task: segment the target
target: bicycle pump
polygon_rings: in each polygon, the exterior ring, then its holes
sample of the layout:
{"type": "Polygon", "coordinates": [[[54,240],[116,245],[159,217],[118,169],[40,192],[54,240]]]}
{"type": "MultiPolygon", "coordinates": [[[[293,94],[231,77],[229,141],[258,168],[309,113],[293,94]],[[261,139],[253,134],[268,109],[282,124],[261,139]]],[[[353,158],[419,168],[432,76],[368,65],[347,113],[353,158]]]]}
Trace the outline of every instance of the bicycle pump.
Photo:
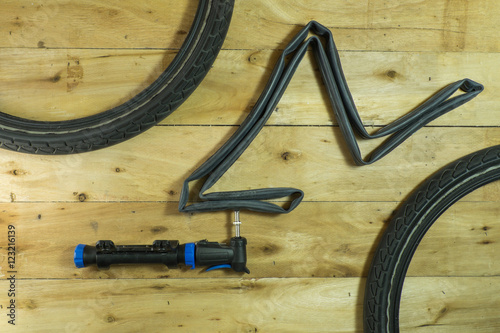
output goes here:
{"type": "Polygon", "coordinates": [[[241,222],[239,218],[239,211],[235,211],[235,236],[230,239],[229,245],[216,242],[210,242],[206,239],[196,242],[181,244],[176,240],[155,240],[152,245],[116,245],[110,240],[100,240],[93,246],[81,244],[77,245],[74,252],[74,260],[76,267],[81,268],[96,265],[100,269],[107,269],[113,264],[163,264],[170,268],[177,268],[181,265],[190,266],[191,270],[198,266],[208,266],[207,271],[229,268],[237,272],[251,273],[246,266],[247,257],[246,252],[247,239],[240,235],[241,222]]]}

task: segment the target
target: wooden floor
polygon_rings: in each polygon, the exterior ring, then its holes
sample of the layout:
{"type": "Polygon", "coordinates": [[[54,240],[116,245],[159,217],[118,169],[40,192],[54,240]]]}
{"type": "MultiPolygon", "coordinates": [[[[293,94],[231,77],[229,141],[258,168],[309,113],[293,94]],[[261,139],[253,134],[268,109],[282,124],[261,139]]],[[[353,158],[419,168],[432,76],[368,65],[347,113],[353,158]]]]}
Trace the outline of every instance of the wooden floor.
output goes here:
{"type": "MultiPolygon", "coordinates": [[[[177,111],[152,129],[127,142],[99,151],[71,156],[35,156],[0,150],[0,332],[362,332],[362,307],[365,278],[373,251],[393,211],[421,181],[444,165],[470,152],[500,143],[500,7],[495,0],[460,1],[430,0],[349,1],[289,0],[236,0],[234,16],[225,44],[208,76],[194,93],[177,111]],[[305,190],[305,201],[292,213],[280,216],[242,212],[242,235],[248,239],[248,276],[224,271],[172,270],[158,266],[118,266],[106,271],[74,268],[72,253],[77,243],[92,244],[101,239],[111,239],[117,244],[150,244],[157,239],[177,239],[183,243],[204,239],[225,242],[232,236],[232,212],[183,214],[176,211],[182,182],[236,130],[258,97],[283,47],[312,18],[332,29],[352,93],[365,125],[371,131],[405,114],[437,90],[454,81],[467,77],[486,85],[480,96],[422,129],[384,159],[368,167],[355,167],[346,151],[312,55],[305,58],[267,126],[214,189],[219,190],[288,186],[305,190]],[[16,259],[15,296],[10,295],[7,238],[9,225],[15,227],[16,259]],[[11,300],[15,300],[15,327],[8,323],[11,300]]],[[[97,113],[123,102],[150,84],[169,63],[183,41],[197,6],[196,0],[116,0],[48,1],[7,0],[0,7],[0,108],[3,112],[38,120],[64,120],[97,113]]],[[[469,195],[451,208],[427,234],[414,257],[405,283],[401,305],[401,327],[410,332],[500,332],[500,205],[500,184],[494,183],[469,195]]],[[[364,155],[382,141],[360,142],[364,155]]]]}

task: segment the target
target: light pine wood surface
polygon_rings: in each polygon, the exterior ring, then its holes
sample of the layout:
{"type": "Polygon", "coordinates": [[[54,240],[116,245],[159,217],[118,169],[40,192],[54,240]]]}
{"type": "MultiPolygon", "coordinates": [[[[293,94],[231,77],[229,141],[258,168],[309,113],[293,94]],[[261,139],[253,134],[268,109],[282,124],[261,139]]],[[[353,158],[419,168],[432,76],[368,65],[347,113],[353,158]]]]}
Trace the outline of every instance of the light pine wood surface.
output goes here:
{"type": "MultiPolygon", "coordinates": [[[[155,127],[128,141],[100,151],[68,156],[36,156],[0,150],[0,332],[361,332],[364,285],[373,251],[393,213],[416,186],[444,165],[471,152],[500,143],[500,40],[498,31],[500,7],[494,0],[412,0],[398,1],[236,0],[231,26],[221,52],[204,81],[181,107],[155,127]],[[255,104],[279,55],[293,35],[313,18],[332,30],[351,91],[367,130],[373,131],[407,113],[445,85],[466,77],[484,84],[485,90],[477,98],[426,126],[380,162],[362,168],[353,165],[336,122],[312,54],[306,56],[265,128],[213,190],[233,190],[269,187],[296,187],[305,191],[304,202],[289,215],[275,215],[241,212],[242,233],[248,240],[248,276],[224,271],[170,269],[160,266],[116,266],[108,270],[74,268],[73,251],[77,243],[92,244],[101,239],[111,239],[117,244],[150,244],[157,239],[176,239],[183,243],[206,239],[226,243],[233,234],[231,212],[184,214],[177,211],[181,183],[231,136],[255,104]],[[16,326],[9,325],[9,277],[7,237],[9,224],[16,227],[16,326]]],[[[8,0],[0,4],[0,110],[13,115],[40,120],[65,120],[96,114],[128,100],[150,84],[166,68],[181,46],[197,7],[196,0],[100,1],[49,0],[43,1],[8,0]]],[[[500,332],[500,205],[500,183],[493,183],[468,195],[446,212],[427,233],[413,258],[403,290],[400,320],[404,332],[500,332]]],[[[382,140],[359,142],[365,156],[382,140]]]]}

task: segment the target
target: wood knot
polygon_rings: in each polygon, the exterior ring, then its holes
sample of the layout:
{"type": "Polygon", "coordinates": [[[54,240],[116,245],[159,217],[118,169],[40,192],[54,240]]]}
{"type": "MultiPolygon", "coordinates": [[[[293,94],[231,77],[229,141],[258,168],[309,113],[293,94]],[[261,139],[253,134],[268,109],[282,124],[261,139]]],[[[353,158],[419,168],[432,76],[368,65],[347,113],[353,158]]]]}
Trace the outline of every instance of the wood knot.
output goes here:
{"type": "Polygon", "coordinates": [[[35,301],[33,300],[28,300],[25,304],[26,308],[30,310],[36,309],[38,307],[35,301]]]}
{"type": "Polygon", "coordinates": [[[280,155],[282,160],[286,161],[290,161],[290,160],[298,158],[301,154],[301,152],[299,151],[295,151],[293,152],[288,150],[283,152],[280,155]]]}
{"type": "Polygon", "coordinates": [[[168,231],[168,228],[167,228],[163,226],[155,226],[150,229],[150,230],[153,234],[157,234],[162,233],[168,231]]]}
{"type": "Polygon", "coordinates": [[[248,62],[253,63],[251,64],[256,64],[258,63],[260,59],[259,58],[259,51],[252,53],[248,58],[248,62]]]}
{"type": "Polygon", "coordinates": [[[281,158],[284,160],[288,160],[290,157],[290,152],[284,152],[281,154],[281,158]]]}
{"type": "Polygon", "coordinates": [[[14,169],[9,172],[9,173],[14,176],[16,176],[25,175],[27,172],[23,170],[19,169],[14,169]]]}
{"type": "Polygon", "coordinates": [[[261,251],[265,254],[267,255],[274,254],[280,251],[280,248],[276,245],[272,244],[268,244],[261,247],[261,251]]]}
{"type": "Polygon", "coordinates": [[[396,71],[392,70],[388,70],[386,73],[386,77],[387,76],[391,78],[395,78],[398,74],[396,71]]]}
{"type": "Polygon", "coordinates": [[[56,74],[54,77],[49,78],[49,81],[53,83],[56,83],[60,81],[62,77],[61,78],[61,73],[56,74]]]}

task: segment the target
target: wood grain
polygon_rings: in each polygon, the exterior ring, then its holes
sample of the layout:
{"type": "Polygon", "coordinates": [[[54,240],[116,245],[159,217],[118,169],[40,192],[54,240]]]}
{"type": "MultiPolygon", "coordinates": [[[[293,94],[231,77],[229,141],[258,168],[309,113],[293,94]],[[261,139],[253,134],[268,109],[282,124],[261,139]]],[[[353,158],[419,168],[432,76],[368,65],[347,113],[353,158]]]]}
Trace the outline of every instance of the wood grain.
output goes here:
{"type": "MultiPolygon", "coordinates": [[[[18,324],[22,332],[27,332],[26,328],[36,327],[38,332],[86,332],[90,331],[135,332],[147,329],[151,331],[188,332],[208,331],[213,332],[273,332],[277,331],[296,332],[362,332],[361,312],[364,280],[359,278],[337,279],[300,278],[280,279],[231,279],[166,279],[54,280],[18,280],[18,288],[25,291],[18,299],[18,324]],[[134,302],[129,301],[134,294],[134,302]]],[[[499,277],[479,278],[449,278],[445,279],[424,277],[407,279],[405,286],[405,294],[409,295],[402,304],[401,325],[406,331],[434,331],[436,327],[458,330],[494,332],[500,328],[500,321],[494,309],[498,308],[500,300],[496,293],[499,277]]],[[[7,281],[0,281],[0,288],[7,289],[7,281]]],[[[8,329],[6,321],[0,321],[0,328],[8,329]]],[[[5,295],[0,298],[4,302],[5,295]]]]}
{"type": "MultiPolygon", "coordinates": [[[[0,230],[7,230],[7,225],[15,225],[17,230],[18,256],[17,271],[22,278],[36,279],[47,278],[61,279],[82,278],[86,279],[103,278],[155,278],[228,277],[234,275],[223,271],[205,273],[199,270],[171,269],[158,265],[133,268],[129,266],[117,266],[110,270],[104,271],[94,268],[76,269],[72,263],[74,247],[79,243],[92,245],[99,239],[111,239],[117,244],[150,244],[157,239],[176,239],[184,243],[207,238],[212,241],[227,242],[232,235],[231,215],[224,213],[187,215],[178,213],[176,203],[17,203],[0,205],[0,230]]],[[[368,262],[392,212],[398,206],[397,202],[319,202],[315,203],[303,203],[293,214],[293,220],[286,215],[274,216],[242,213],[242,232],[248,240],[248,264],[252,277],[355,277],[367,276],[368,262]]],[[[437,221],[421,243],[412,262],[408,276],[495,276],[500,274],[500,267],[494,256],[500,250],[498,218],[498,202],[469,202],[466,197],[437,221]]],[[[5,277],[8,270],[7,261],[3,260],[0,267],[5,277]]]]}
{"type": "Polygon", "coordinates": [[[455,331],[480,332],[497,332],[500,327],[500,320],[498,314],[498,307],[500,303],[500,299],[497,292],[498,288],[498,277],[484,278],[459,278],[455,277],[441,278],[428,277],[428,278],[407,278],[403,290],[403,299],[401,303],[400,326],[402,331],[409,332],[451,332],[455,331]]]}
{"type": "Polygon", "coordinates": [[[497,38],[495,25],[498,21],[499,7],[487,0],[481,0],[472,6],[466,1],[429,0],[391,1],[342,2],[334,1],[325,2],[320,0],[308,1],[297,0],[292,1],[252,2],[242,1],[234,19],[233,31],[251,31],[245,42],[235,34],[228,36],[227,47],[232,48],[232,42],[237,43],[238,48],[250,44],[249,48],[264,49],[284,48],[286,37],[298,32],[301,27],[313,19],[327,26],[339,40],[340,50],[414,51],[424,52],[431,51],[451,51],[466,52],[474,50],[484,52],[498,52],[500,44],[497,38]]]}
{"type": "MultiPolygon", "coordinates": [[[[133,332],[147,330],[153,332],[169,331],[176,332],[196,332],[200,331],[221,332],[229,331],[242,332],[270,332],[278,330],[293,331],[325,332],[330,331],[349,332],[357,325],[356,310],[361,307],[358,291],[362,280],[358,279],[229,279],[158,279],[66,280],[18,280],[18,289],[25,290],[26,296],[19,296],[19,327],[37,327],[41,331],[85,332],[90,331],[133,332]],[[315,314],[308,319],[302,318],[302,313],[311,311],[315,314]],[[55,320],[49,313],[66,320],[55,320]],[[130,302],[130,295],[134,295],[134,301],[130,302]]],[[[1,281],[0,288],[5,289],[7,281],[1,281]]],[[[6,321],[0,321],[0,328],[6,328],[6,321]]]]}
{"type": "MultiPolygon", "coordinates": [[[[421,182],[439,168],[456,159],[473,151],[500,143],[500,130],[496,128],[424,128],[414,135],[401,147],[376,164],[362,167],[353,166],[338,128],[334,127],[271,126],[265,128],[235,164],[214,187],[213,191],[252,189],[267,187],[296,187],[306,191],[305,201],[401,201],[421,182]]],[[[34,156],[6,151],[0,155],[0,182],[10,185],[0,189],[0,202],[61,201],[178,201],[180,189],[184,180],[225,142],[234,131],[236,127],[158,126],[137,137],[110,149],[77,155],[61,156],[34,156]]],[[[475,200],[498,200],[498,186],[487,191],[480,189],[474,194],[475,200]]],[[[363,154],[368,154],[381,140],[359,142],[363,154]]]]}
{"type": "MultiPolygon", "coordinates": [[[[406,0],[402,1],[236,0],[233,19],[225,43],[212,69],[194,94],[174,113],[152,129],[127,142],[99,151],[71,156],[35,156],[2,151],[0,157],[0,332],[15,330],[7,323],[9,275],[16,274],[16,331],[27,332],[361,332],[364,285],[371,257],[392,214],[417,185],[446,164],[473,151],[500,143],[500,85],[498,81],[500,8],[495,1],[406,0]],[[400,117],[447,84],[466,77],[482,83],[486,88],[477,98],[431,123],[378,163],[364,167],[354,166],[347,152],[311,52],[307,54],[264,130],[212,190],[290,186],[305,190],[305,201],[292,213],[280,216],[242,212],[242,233],[248,240],[248,265],[252,274],[168,268],[160,266],[116,266],[109,270],[75,269],[71,256],[77,243],[92,244],[99,239],[111,239],[118,244],[150,244],[157,239],[226,241],[233,235],[231,211],[206,214],[180,214],[177,208],[182,181],[229,138],[257,100],[280,53],[295,33],[313,18],[331,29],[340,54],[344,71],[365,126],[371,132],[400,117]],[[16,273],[9,272],[6,242],[8,224],[16,227],[16,273]]],[[[194,0],[101,1],[89,0],[8,1],[3,1],[0,16],[0,111],[13,115],[40,120],[64,120],[92,115],[124,102],[152,83],[174,58],[188,32],[198,2],[194,0]]],[[[500,185],[498,181],[468,195],[442,215],[420,243],[406,277],[401,304],[401,329],[410,332],[496,332],[500,330],[499,213],[500,185]]],[[[363,154],[369,153],[381,140],[359,142],[363,154]]]]}
{"type": "MultiPolygon", "coordinates": [[[[0,108],[3,112],[22,117],[39,120],[67,120],[95,114],[123,103],[150,85],[168,65],[176,54],[176,50],[52,49],[29,49],[16,48],[4,50],[0,53],[0,61],[6,68],[0,72],[0,108]]],[[[498,105],[500,101],[500,87],[493,68],[500,62],[499,53],[476,53],[465,55],[461,53],[369,52],[341,52],[341,58],[346,77],[363,122],[368,126],[379,126],[384,125],[404,115],[440,89],[453,82],[468,77],[483,84],[486,88],[477,98],[433,122],[432,125],[449,126],[488,126],[500,124],[498,105]]],[[[232,125],[239,124],[249,112],[263,89],[280,51],[223,50],[218,57],[213,68],[201,85],[180,108],[165,120],[162,124],[177,124],[232,125]]],[[[337,125],[313,57],[309,55],[305,57],[269,122],[278,125],[337,125]]]]}
{"type": "MultiPolygon", "coordinates": [[[[427,0],[348,2],[309,0],[282,0],[270,2],[263,0],[253,1],[237,1],[230,31],[224,47],[228,49],[282,49],[290,37],[311,20],[316,20],[331,29],[338,40],[340,50],[413,51],[499,52],[500,48],[496,27],[500,14],[498,6],[489,0],[479,0],[470,6],[467,1],[427,0]]],[[[32,5],[32,1],[6,1],[3,10],[5,17],[0,26],[1,30],[8,32],[10,37],[1,41],[0,47],[38,47],[41,41],[46,47],[83,48],[107,47],[118,48],[180,48],[183,32],[189,29],[190,17],[193,17],[197,2],[192,0],[174,1],[148,1],[139,3],[115,0],[105,2],[93,0],[80,1],[76,4],[68,1],[48,1],[43,5],[32,5]]]]}
{"type": "Polygon", "coordinates": [[[100,1],[90,0],[78,1],[60,0],[37,2],[24,0],[18,1],[9,0],[2,3],[2,21],[0,25],[0,30],[8,33],[6,38],[1,41],[0,48],[114,48],[130,49],[137,48],[164,48],[179,49],[191,25],[197,6],[197,1],[189,0],[171,0],[135,2],[114,0],[110,1],[100,1]]]}

